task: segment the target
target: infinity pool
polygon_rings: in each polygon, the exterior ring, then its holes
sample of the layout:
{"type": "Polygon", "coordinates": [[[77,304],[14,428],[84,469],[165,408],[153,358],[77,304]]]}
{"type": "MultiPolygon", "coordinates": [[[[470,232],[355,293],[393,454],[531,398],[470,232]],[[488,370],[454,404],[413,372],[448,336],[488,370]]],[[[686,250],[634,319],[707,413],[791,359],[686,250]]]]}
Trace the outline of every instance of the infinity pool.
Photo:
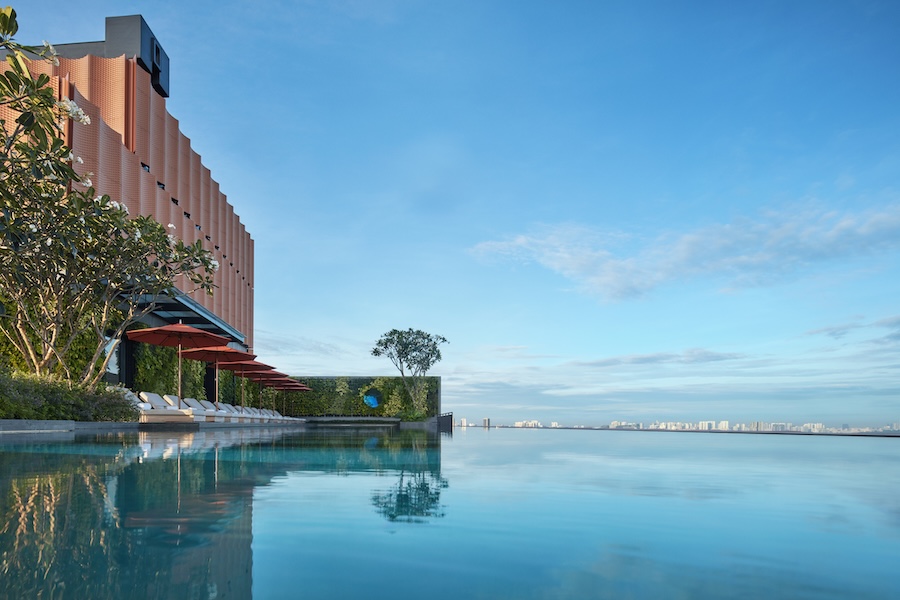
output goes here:
{"type": "Polygon", "coordinates": [[[507,598],[511,599],[620,598],[896,598],[900,542],[900,439],[774,436],[559,430],[487,430],[471,428],[440,437],[418,432],[236,430],[178,434],[114,434],[62,440],[0,436],[0,598],[220,598],[507,598]]]}

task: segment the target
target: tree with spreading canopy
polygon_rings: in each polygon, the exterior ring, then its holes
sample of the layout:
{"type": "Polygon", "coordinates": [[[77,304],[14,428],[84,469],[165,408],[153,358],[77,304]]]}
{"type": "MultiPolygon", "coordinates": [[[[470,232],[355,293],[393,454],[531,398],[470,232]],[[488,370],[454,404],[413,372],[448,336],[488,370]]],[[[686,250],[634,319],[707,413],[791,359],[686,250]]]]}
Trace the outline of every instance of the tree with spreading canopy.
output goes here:
{"type": "Polygon", "coordinates": [[[427,409],[427,382],[424,377],[428,370],[442,359],[440,345],[449,342],[443,336],[431,334],[410,328],[404,331],[393,329],[382,335],[370,353],[375,357],[387,356],[400,372],[403,384],[411,400],[414,415],[420,417],[425,416],[427,409]]]}

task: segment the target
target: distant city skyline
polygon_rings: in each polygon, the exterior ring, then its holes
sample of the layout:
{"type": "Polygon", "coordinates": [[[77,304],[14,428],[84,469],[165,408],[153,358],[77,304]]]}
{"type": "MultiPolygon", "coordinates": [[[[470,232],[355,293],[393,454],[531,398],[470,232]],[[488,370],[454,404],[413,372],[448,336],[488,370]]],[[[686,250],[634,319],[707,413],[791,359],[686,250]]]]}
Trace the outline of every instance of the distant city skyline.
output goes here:
{"type": "Polygon", "coordinates": [[[844,432],[896,432],[900,435],[900,420],[892,423],[867,425],[851,425],[847,423],[836,425],[817,422],[808,422],[802,423],[755,421],[748,423],[736,423],[726,420],[712,420],[693,422],[671,421],[635,422],[614,420],[605,424],[563,423],[552,421],[548,424],[535,419],[516,421],[512,423],[498,422],[486,417],[476,422],[463,416],[455,421],[457,427],[493,427],[533,429],[576,429],[585,428],[590,429],[684,431],[753,432],[837,433],[844,432]]]}
{"type": "Polygon", "coordinates": [[[77,2],[17,3],[23,43],[103,39],[105,16],[141,13],[170,56],[170,108],[256,242],[254,354],[292,376],[394,374],[391,364],[368,353],[383,332],[411,327],[447,337],[443,360],[431,373],[443,377],[443,410],[510,423],[526,417],[572,423],[707,419],[873,424],[896,422],[900,407],[900,79],[893,76],[900,51],[900,2],[613,3],[512,0],[257,3],[89,0],[77,2]]]}

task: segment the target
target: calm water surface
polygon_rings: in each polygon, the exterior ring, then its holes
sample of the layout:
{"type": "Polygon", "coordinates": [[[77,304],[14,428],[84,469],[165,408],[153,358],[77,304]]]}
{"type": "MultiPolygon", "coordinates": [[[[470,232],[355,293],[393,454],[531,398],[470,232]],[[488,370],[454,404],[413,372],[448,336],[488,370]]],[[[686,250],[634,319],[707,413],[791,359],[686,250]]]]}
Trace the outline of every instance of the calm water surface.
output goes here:
{"type": "Polygon", "coordinates": [[[469,428],[441,438],[418,432],[397,433],[246,430],[174,434],[134,434],[33,441],[0,436],[0,598],[508,598],[512,599],[611,598],[896,598],[900,541],[900,439],[688,434],[553,430],[486,430],[469,428]]]}

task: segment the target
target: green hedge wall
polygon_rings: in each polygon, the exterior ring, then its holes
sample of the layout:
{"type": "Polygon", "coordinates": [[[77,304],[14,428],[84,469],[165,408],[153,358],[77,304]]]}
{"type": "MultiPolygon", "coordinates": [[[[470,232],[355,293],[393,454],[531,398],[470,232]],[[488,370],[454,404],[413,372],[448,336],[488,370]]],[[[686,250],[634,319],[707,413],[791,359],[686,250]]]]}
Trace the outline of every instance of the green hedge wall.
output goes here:
{"type": "Polygon", "coordinates": [[[400,377],[351,377],[297,377],[299,381],[313,389],[309,392],[292,393],[291,414],[295,416],[360,416],[399,417],[405,420],[421,420],[439,414],[441,381],[440,377],[426,377],[428,385],[427,410],[426,415],[417,415],[412,412],[411,403],[400,377]],[[378,407],[372,408],[363,403],[363,397],[371,390],[378,390],[381,395],[381,401],[378,407]]]}
{"type": "MultiPolygon", "coordinates": [[[[177,393],[177,349],[173,347],[156,346],[148,344],[137,344],[134,351],[135,371],[134,390],[139,391],[153,392],[161,395],[177,393]]],[[[184,359],[182,363],[182,396],[202,400],[207,399],[204,384],[204,378],[206,367],[206,362],[184,359]]]]}

